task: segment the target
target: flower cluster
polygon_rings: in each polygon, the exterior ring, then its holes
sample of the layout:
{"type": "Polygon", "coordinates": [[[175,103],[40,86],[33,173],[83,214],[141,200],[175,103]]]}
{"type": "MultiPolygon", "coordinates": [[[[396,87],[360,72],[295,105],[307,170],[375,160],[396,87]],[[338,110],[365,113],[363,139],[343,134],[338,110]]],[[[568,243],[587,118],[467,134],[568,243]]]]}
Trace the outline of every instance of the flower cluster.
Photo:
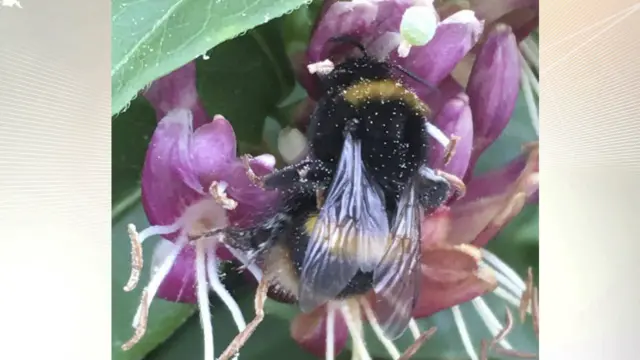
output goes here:
{"type": "MultiPolygon", "coordinates": [[[[333,45],[326,40],[337,35],[352,35],[364,44],[369,54],[399,65],[414,77],[399,74],[430,107],[434,116],[430,121],[436,139],[429,152],[431,166],[464,181],[467,194],[453,199],[423,221],[421,279],[423,289],[413,313],[414,318],[423,318],[445,309],[451,309],[465,348],[472,359],[477,359],[458,305],[470,301],[495,337],[502,331],[499,323],[480,295],[492,292],[517,306],[526,289],[526,283],[499,258],[483,248],[523,207],[527,201],[538,201],[538,143],[524,144],[522,153],[502,168],[479,175],[474,173],[477,161],[487,148],[500,136],[510,119],[521,87],[537,132],[537,108],[532,94],[539,91],[531,66],[537,68],[537,49],[526,37],[537,22],[537,0],[471,1],[467,3],[421,0],[361,0],[345,1],[325,0],[307,51],[297,57],[296,71],[309,96],[300,106],[296,120],[297,127],[305,128],[311,110],[321,94],[317,78],[307,70],[309,66],[327,60],[338,61],[355,50],[333,45]],[[407,29],[415,14],[434,13],[433,30],[421,27],[407,29]],[[456,138],[455,152],[448,161],[444,161],[450,139],[456,138]],[[428,87],[414,79],[420,78],[434,86],[428,87]],[[526,16],[517,12],[523,9],[529,11],[526,16]]],[[[205,360],[214,360],[213,331],[210,322],[208,294],[211,289],[228,306],[240,332],[248,327],[236,302],[220,281],[219,261],[233,259],[247,262],[244,254],[223,246],[214,239],[195,241],[206,231],[231,225],[247,225],[259,220],[278,196],[254,186],[247,172],[247,162],[237,157],[235,136],[229,121],[217,114],[211,121],[200,103],[195,87],[195,63],[190,63],[153,83],[143,94],[156,109],[158,124],[148,149],[142,176],[143,205],[151,226],[138,233],[131,225],[133,268],[131,280],[126,289],[135,287],[142,265],[142,242],[152,236],[163,237],[154,250],[151,281],[146,286],[134,323],[136,334],[124,347],[129,348],[143,336],[148,310],[154,298],[198,304],[205,338],[205,360]]],[[[360,330],[363,318],[371,324],[393,359],[402,355],[392,342],[384,337],[366,304],[343,313],[323,306],[310,313],[298,315],[291,324],[291,335],[304,349],[330,360],[344,348],[348,337],[352,337],[355,353],[365,360],[368,355],[360,330]]],[[[274,170],[275,157],[265,154],[247,161],[254,174],[263,175],[274,170]]],[[[409,328],[419,344],[433,331],[423,332],[413,320],[409,328]]],[[[257,267],[246,264],[257,280],[263,275],[257,267]]],[[[507,350],[512,348],[503,336],[498,343],[507,350]]]]}
{"type": "MultiPolygon", "coordinates": [[[[213,239],[193,241],[207,231],[232,225],[246,227],[259,219],[276,199],[276,194],[267,192],[255,186],[248,176],[245,159],[237,159],[235,135],[231,125],[223,116],[217,115],[210,121],[201,105],[195,87],[195,63],[191,63],[154,82],[144,95],[156,110],[158,123],[149,145],[142,173],[142,203],[151,226],[138,233],[132,224],[129,229],[133,247],[132,254],[134,267],[131,278],[124,290],[130,290],[135,286],[142,267],[142,243],[151,236],[162,236],[161,240],[154,249],[151,279],[144,290],[141,302],[133,324],[137,334],[122,348],[131,348],[144,333],[148,311],[153,299],[157,297],[170,301],[198,304],[205,336],[205,353],[207,359],[214,359],[213,332],[211,328],[208,296],[210,289],[219,296],[231,312],[240,332],[247,326],[237,303],[221,283],[219,271],[219,261],[235,258],[245,262],[244,254],[222,246],[213,239]]],[[[258,176],[268,174],[273,170],[276,160],[272,155],[264,154],[248,160],[249,168],[258,176]]],[[[262,274],[254,264],[247,267],[258,280],[262,274]]]]}
{"type": "MultiPolygon", "coordinates": [[[[422,244],[422,293],[413,314],[415,318],[427,317],[441,310],[451,308],[470,358],[477,359],[457,304],[471,301],[493,334],[500,333],[499,323],[480,295],[492,291],[516,306],[525,291],[525,284],[520,277],[497,257],[483,248],[523,207],[526,202],[536,200],[538,188],[538,143],[523,144],[523,153],[504,167],[478,176],[474,174],[475,165],[482,154],[501,135],[513,113],[521,84],[527,101],[532,122],[537,132],[537,107],[532,95],[532,89],[537,90],[537,81],[528,63],[537,65],[537,55],[517,37],[524,38],[538,15],[511,19],[517,33],[506,23],[494,21],[515,10],[537,10],[537,2],[531,1],[481,2],[473,3],[471,8],[462,8],[456,4],[445,3],[436,9],[431,1],[396,0],[326,1],[307,50],[297,56],[297,72],[309,95],[298,111],[297,126],[303,130],[307,124],[309,114],[321,94],[317,78],[305,70],[312,64],[327,64],[327,59],[338,61],[358,50],[332,44],[329,39],[338,35],[350,35],[364,45],[369,55],[388,60],[436,87],[437,92],[407,76],[403,78],[430,107],[435,115],[431,122],[449,138],[457,137],[456,152],[447,164],[444,159],[446,139],[438,139],[438,133],[434,132],[437,142],[429,149],[431,166],[463,179],[467,189],[465,197],[451,199],[449,203],[424,220],[422,244]],[[436,13],[435,31],[423,31],[430,40],[424,45],[407,47],[403,26],[407,15],[414,16],[416,7],[420,7],[423,14],[436,13]]],[[[291,334],[303,347],[320,356],[332,357],[326,351],[326,312],[319,310],[310,314],[301,314],[293,321],[291,334]]],[[[347,338],[346,324],[335,325],[336,352],[340,351],[347,338]]],[[[395,359],[399,353],[388,340],[380,338],[395,359]]],[[[412,322],[412,333],[418,339],[420,332],[412,322]]],[[[501,345],[508,350],[512,347],[502,338],[501,345]]],[[[375,328],[375,319],[368,317],[368,321],[375,328]]]]}

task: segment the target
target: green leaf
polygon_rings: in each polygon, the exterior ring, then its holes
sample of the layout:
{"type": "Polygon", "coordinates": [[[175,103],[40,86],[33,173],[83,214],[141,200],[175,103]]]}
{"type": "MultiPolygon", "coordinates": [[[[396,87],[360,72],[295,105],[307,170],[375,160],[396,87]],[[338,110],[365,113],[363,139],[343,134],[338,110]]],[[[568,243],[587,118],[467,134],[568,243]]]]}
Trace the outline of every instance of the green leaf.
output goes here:
{"type": "Polygon", "coordinates": [[[140,175],[149,142],[157,123],[155,112],[148,102],[143,98],[136,98],[125,112],[114,116],[112,123],[113,144],[112,149],[112,206],[115,217],[125,209],[139,200],[140,182],[140,175]]]}
{"type": "Polygon", "coordinates": [[[219,45],[207,53],[207,59],[201,58],[196,59],[197,73],[197,89],[204,106],[209,115],[221,114],[231,121],[238,138],[253,145],[261,143],[262,139],[264,122],[267,116],[275,111],[277,104],[290,94],[295,84],[293,72],[285,51],[284,45],[280,33],[281,22],[277,19],[250,31],[245,35],[219,45]]]}
{"type": "Polygon", "coordinates": [[[176,69],[221,43],[306,4],[307,0],[255,0],[250,2],[234,0],[113,0],[112,10],[112,113],[116,114],[122,110],[138,92],[154,80],[176,69]]]}
{"type": "Polygon", "coordinates": [[[521,212],[505,226],[499,234],[489,242],[487,248],[496,255],[511,266],[523,279],[526,278],[528,268],[533,267],[534,280],[538,278],[539,255],[539,249],[538,245],[539,237],[539,204],[531,204],[525,206],[521,212]]]}
{"type": "Polygon", "coordinates": [[[145,241],[144,262],[145,266],[137,288],[130,293],[124,292],[123,287],[127,282],[130,271],[130,243],[127,233],[127,224],[134,223],[140,230],[148,225],[142,206],[137,206],[122,213],[119,220],[114,222],[112,232],[112,360],[141,360],[145,355],[168,337],[194,313],[195,308],[190,305],[171,303],[158,299],[154,299],[149,314],[149,320],[146,333],[139,343],[130,350],[125,352],[119,347],[133,335],[131,324],[140,300],[141,292],[148,281],[154,240],[145,241]]]}
{"type": "MultiPolygon", "coordinates": [[[[289,332],[289,321],[273,315],[268,307],[265,318],[240,352],[240,359],[272,359],[287,358],[303,360],[313,360],[317,358],[303,351],[292,339],[289,332]]],[[[190,359],[203,359],[203,341],[202,332],[198,315],[196,314],[167,341],[148,356],[146,360],[183,360],[188,353],[190,359]]],[[[218,357],[238,332],[228,310],[218,299],[213,299],[212,304],[212,317],[214,332],[215,353],[218,357]]],[[[232,294],[240,306],[247,323],[252,320],[255,314],[253,307],[254,289],[244,289],[233,292],[232,294]]]]}

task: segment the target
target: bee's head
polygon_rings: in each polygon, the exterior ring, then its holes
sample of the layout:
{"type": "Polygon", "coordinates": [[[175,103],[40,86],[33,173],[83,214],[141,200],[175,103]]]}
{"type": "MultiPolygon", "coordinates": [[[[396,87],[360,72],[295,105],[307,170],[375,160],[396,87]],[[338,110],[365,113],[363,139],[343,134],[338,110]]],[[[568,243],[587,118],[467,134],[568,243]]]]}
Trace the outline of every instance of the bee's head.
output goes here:
{"type": "Polygon", "coordinates": [[[374,80],[381,80],[393,77],[392,71],[396,70],[416,82],[434,91],[438,92],[437,87],[401,66],[397,64],[386,61],[380,60],[372,56],[367,52],[366,48],[358,38],[352,35],[341,35],[332,37],[326,42],[333,44],[329,52],[335,65],[334,70],[324,76],[324,81],[328,88],[337,87],[337,88],[350,86],[363,79],[374,80]],[[348,54],[355,48],[359,50],[361,56],[343,55],[348,54]]]}
{"type": "Polygon", "coordinates": [[[391,66],[387,62],[378,60],[368,54],[364,45],[356,37],[349,35],[343,35],[330,38],[327,42],[334,45],[330,49],[330,59],[334,65],[333,70],[321,77],[327,89],[338,89],[348,87],[364,79],[371,80],[379,80],[391,78],[391,66]],[[359,50],[360,55],[351,55],[354,48],[359,50]]]}

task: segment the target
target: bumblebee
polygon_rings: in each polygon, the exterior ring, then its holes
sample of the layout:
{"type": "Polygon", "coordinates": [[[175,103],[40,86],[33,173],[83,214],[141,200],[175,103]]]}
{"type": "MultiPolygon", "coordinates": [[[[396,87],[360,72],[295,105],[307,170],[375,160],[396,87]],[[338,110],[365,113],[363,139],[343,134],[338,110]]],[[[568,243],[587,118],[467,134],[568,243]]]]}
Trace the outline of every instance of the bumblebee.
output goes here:
{"type": "MultiPolygon", "coordinates": [[[[304,313],[331,301],[361,296],[374,290],[376,302],[372,306],[377,320],[387,337],[394,339],[400,336],[408,326],[419,292],[421,221],[424,211],[430,212],[445,202],[453,186],[447,177],[428,167],[427,156],[431,139],[428,125],[429,109],[393,72],[399,68],[369,56],[358,43],[362,56],[348,58],[320,77],[325,92],[311,116],[307,136],[310,142],[308,156],[299,163],[286,167],[260,179],[261,187],[281,192],[280,202],[274,214],[256,226],[249,228],[228,228],[210,232],[207,237],[222,233],[224,244],[247,254],[262,267],[270,292],[297,304],[304,313]]],[[[332,41],[350,41],[343,37],[332,41]]]]}

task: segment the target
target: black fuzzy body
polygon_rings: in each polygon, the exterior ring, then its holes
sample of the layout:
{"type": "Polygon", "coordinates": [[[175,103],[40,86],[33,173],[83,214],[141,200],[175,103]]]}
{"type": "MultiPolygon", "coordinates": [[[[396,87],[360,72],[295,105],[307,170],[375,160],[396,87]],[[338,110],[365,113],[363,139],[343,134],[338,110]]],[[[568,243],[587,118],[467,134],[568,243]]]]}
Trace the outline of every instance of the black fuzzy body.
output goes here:
{"type": "MultiPolygon", "coordinates": [[[[309,217],[318,215],[319,210],[316,205],[316,193],[307,189],[327,189],[332,179],[331,173],[335,168],[341,153],[345,136],[345,127],[349,126],[353,137],[362,141],[362,158],[367,171],[383,190],[389,223],[393,221],[398,199],[409,179],[417,172],[420,165],[425,163],[427,154],[427,137],[424,109],[408,103],[401,99],[363,98],[357,106],[344,97],[345,91],[357,84],[385,81],[398,81],[392,74],[390,66],[384,62],[378,62],[366,57],[348,60],[341,64],[323,79],[325,94],[319,101],[312,115],[307,135],[310,141],[310,158],[319,161],[326,170],[314,177],[313,186],[300,191],[292,184],[283,183],[277,186],[286,192],[285,210],[290,216],[284,229],[276,244],[282,250],[276,266],[284,268],[283,264],[292,263],[288,271],[293,271],[292,277],[299,279],[310,237],[305,224],[309,217]]],[[[337,298],[343,298],[366,293],[372,288],[372,273],[358,272],[337,298]]],[[[285,293],[295,291],[283,285],[280,290],[285,293]]]]}

